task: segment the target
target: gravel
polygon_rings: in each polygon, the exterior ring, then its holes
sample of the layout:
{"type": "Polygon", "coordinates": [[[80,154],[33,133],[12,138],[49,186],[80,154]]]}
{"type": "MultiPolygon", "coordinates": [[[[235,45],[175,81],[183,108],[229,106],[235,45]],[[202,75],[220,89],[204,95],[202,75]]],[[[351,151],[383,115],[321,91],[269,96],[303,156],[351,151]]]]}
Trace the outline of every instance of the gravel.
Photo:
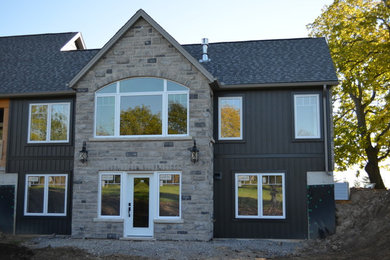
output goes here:
{"type": "Polygon", "coordinates": [[[293,254],[302,245],[302,241],[298,240],[275,240],[253,239],[216,239],[208,242],[192,241],[155,241],[151,240],[145,241],[123,240],[95,239],[76,239],[64,236],[60,237],[56,236],[35,237],[24,244],[30,248],[61,247],[70,247],[82,249],[96,256],[123,255],[144,257],[158,259],[233,259],[281,257],[287,257],[293,254]]]}

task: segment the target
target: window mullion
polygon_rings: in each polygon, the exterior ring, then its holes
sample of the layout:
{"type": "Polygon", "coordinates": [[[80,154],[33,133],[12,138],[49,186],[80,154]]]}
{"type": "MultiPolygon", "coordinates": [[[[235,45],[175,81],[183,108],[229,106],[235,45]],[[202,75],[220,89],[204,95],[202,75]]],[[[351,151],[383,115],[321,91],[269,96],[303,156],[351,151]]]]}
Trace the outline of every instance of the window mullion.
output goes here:
{"type": "Polygon", "coordinates": [[[120,135],[120,100],[121,102],[119,93],[115,94],[115,101],[114,124],[114,135],[117,137],[121,136],[120,135]]]}
{"type": "Polygon", "coordinates": [[[262,180],[262,174],[258,174],[258,196],[259,200],[258,201],[258,217],[263,217],[263,213],[262,215],[263,209],[263,196],[262,187],[263,189],[262,180]]]}
{"type": "Polygon", "coordinates": [[[46,130],[47,132],[46,137],[46,141],[50,142],[51,140],[51,104],[48,104],[47,107],[47,119],[46,130]]]}
{"type": "Polygon", "coordinates": [[[50,176],[46,175],[44,177],[44,193],[43,214],[48,214],[48,191],[49,177],[50,176]]]}

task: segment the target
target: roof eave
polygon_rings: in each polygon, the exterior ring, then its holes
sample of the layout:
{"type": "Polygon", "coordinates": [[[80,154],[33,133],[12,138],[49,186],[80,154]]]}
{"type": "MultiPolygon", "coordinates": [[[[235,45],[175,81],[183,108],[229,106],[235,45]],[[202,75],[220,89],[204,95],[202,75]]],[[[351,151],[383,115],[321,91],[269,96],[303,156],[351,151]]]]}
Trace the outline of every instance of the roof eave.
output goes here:
{"type": "Polygon", "coordinates": [[[250,84],[233,84],[229,85],[223,84],[224,85],[219,84],[217,89],[220,90],[225,90],[242,89],[263,88],[269,88],[290,87],[304,87],[321,86],[325,85],[330,86],[335,86],[339,84],[339,82],[338,81],[334,81],[330,80],[332,81],[324,81],[306,82],[278,83],[272,83],[250,84]]]}
{"type": "Polygon", "coordinates": [[[69,83],[70,88],[74,88],[75,84],[86,74],[88,70],[92,68],[95,64],[123,35],[126,31],[138,21],[141,17],[149,23],[160,33],[167,39],[169,43],[173,46],[191,63],[211,82],[215,80],[212,74],[210,73],[194,58],[169,34],[155,21],[147,14],[144,10],[140,9],[130,19],[103,47],[90,61],[69,83]]]}
{"type": "Polygon", "coordinates": [[[64,96],[74,96],[76,92],[73,90],[67,90],[65,91],[58,91],[40,92],[20,93],[0,93],[0,98],[13,98],[32,97],[45,97],[64,96]]]}

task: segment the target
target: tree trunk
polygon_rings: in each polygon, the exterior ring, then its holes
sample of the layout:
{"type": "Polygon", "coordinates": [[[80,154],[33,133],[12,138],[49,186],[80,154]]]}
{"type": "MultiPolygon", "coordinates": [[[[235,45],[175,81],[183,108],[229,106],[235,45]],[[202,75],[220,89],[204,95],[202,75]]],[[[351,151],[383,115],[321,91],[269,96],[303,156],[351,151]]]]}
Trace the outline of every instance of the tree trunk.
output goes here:
{"type": "Polygon", "coordinates": [[[383,182],[380,172],[379,164],[377,156],[377,152],[374,148],[370,147],[366,149],[366,153],[368,158],[368,162],[365,167],[365,171],[367,172],[369,179],[371,183],[375,183],[375,189],[386,189],[383,182]]]}

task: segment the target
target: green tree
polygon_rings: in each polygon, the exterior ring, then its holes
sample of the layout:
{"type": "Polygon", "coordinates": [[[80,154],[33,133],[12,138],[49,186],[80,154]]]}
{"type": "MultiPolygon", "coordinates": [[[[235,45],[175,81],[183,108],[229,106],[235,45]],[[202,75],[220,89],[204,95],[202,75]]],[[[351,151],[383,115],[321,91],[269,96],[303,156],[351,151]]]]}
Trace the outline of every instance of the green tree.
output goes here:
{"type": "Polygon", "coordinates": [[[161,117],[160,113],[153,114],[149,107],[143,105],[141,106],[136,106],[134,109],[130,108],[125,111],[121,111],[120,120],[120,135],[157,135],[162,134],[162,124],[161,117]]]}
{"type": "Polygon", "coordinates": [[[358,164],[366,171],[371,182],[376,184],[376,188],[380,189],[385,188],[380,173],[379,163],[389,157],[390,149],[390,34],[390,3],[386,0],[335,0],[333,4],[325,8],[322,13],[308,28],[311,36],[326,37],[341,85],[334,88],[333,101],[336,111],[334,116],[335,136],[335,157],[338,168],[343,171],[350,166],[358,164]]]}

